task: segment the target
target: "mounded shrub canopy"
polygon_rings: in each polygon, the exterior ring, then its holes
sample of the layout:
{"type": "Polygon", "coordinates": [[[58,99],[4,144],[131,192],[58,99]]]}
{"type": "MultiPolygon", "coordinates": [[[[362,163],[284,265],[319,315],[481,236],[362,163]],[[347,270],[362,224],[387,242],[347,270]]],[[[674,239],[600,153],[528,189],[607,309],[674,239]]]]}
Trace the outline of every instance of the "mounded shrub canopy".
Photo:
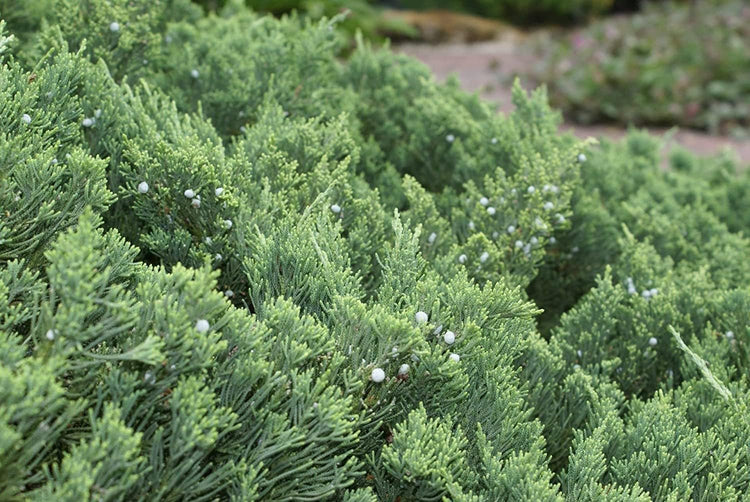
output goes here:
{"type": "Polygon", "coordinates": [[[729,158],[700,159],[679,150],[662,171],[658,141],[635,131],[622,143],[580,142],[557,132],[558,115],[548,108],[543,89],[530,95],[515,87],[516,111],[503,117],[453,83],[438,86],[423,65],[362,43],[347,61],[340,60],[334,23],[260,17],[235,3],[210,18],[184,0],[55,1],[51,17],[16,43],[0,30],[0,474],[0,500],[342,500],[346,501],[479,500],[743,500],[750,476],[747,372],[750,304],[749,177],[729,158]]]}

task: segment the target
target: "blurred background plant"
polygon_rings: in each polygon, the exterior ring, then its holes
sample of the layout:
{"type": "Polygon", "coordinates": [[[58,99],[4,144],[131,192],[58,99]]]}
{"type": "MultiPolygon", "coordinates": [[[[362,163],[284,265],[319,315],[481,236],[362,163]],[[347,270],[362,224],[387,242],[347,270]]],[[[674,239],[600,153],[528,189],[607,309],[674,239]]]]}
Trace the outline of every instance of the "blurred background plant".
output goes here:
{"type": "MultiPolygon", "coordinates": [[[[384,16],[382,7],[366,0],[245,0],[246,5],[258,12],[266,12],[278,16],[293,12],[297,12],[301,16],[316,20],[325,17],[330,18],[345,13],[345,19],[339,24],[339,28],[352,39],[358,29],[365,38],[372,40],[382,39],[384,33],[393,33],[408,38],[417,32],[410,25],[398,18],[384,16]]],[[[194,0],[206,9],[215,11],[227,5],[227,0],[194,0]]]]}
{"type": "MultiPolygon", "coordinates": [[[[316,20],[324,17],[329,18],[343,14],[345,18],[338,24],[342,34],[353,40],[356,30],[361,31],[364,37],[371,40],[383,40],[383,34],[393,34],[406,38],[416,35],[416,30],[400,18],[384,16],[383,7],[367,0],[245,0],[245,4],[257,12],[265,12],[277,16],[297,12],[301,17],[316,20]]],[[[26,33],[32,33],[40,27],[43,18],[52,11],[56,0],[0,0],[0,15],[7,23],[10,32],[23,41],[26,33]]],[[[208,11],[217,12],[229,4],[229,0],[192,0],[208,11]]]]}
{"type": "MultiPolygon", "coordinates": [[[[465,24],[465,20],[452,17],[450,13],[461,13],[477,16],[476,22],[482,25],[479,17],[500,20],[522,26],[555,25],[567,25],[585,22],[597,16],[614,12],[639,10],[644,3],[659,3],[664,0],[564,0],[320,0],[244,0],[245,4],[254,10],[279,16],[295,12],[302,17],[315,20],[345,14],[344,20],[338,25],[342,33],[352,39],[358,29],[366,39],[381,40],[386,36],[400,38],[420,38],[419,24],[425,22],[458,23],[465,24]],[[429,21],[407,15],[406,10],[431,11],[429,21]]],[[[39,28],[43,17],[51,12],[55,0],[0,0],[0,14],[6,21],[11,32],[23,41],[25,34],[39,28]]],[[[191,0],[203,7],[206,11],[217,12],[227,6],[230,0],[191,0]]],[[[690,0],[676,0],[686,3],[690,0]]],[[[486,31],[485,27],[477,28],[486,31]]]]}
{"type": "Polygon", "coordinates": [[[581,123],[609,121],[638,125],[678,125],[706,130],[712,133],[746,135],[750,120],[750,5],[744,0],[714,0],[679,4],[670,2],[645,5],[642,13],[598,21],[583,29],[562,35],[550,32],[543,34],[534,48],[541,63],[528,74],[537,83],[547,83],[552,104],[563,110],[568,119],[581,123]]]}
{"type": "Polygon", "coordinates": [[[500,0],[403,0],[395,3],[400,7],[419,10],[428,9],[445,9],[470,13],[480,16],[501,19],[523,25],[528,25],[552,23],[568,23],[582,21],[592,16],[606,12],[613,7],[613,0],[500,0]]]}
{"type": "Polygon", "coordinates": [[[392,0],[385,2],[375,2],[399,9],[432,10],[438,9],[466,13],[487,18],[493,18],[524,26],[553,25],[566,25],[584,22],[600,15],[621,12],[630,12],[640,10],[646,3],[662,3],[666,1],[677,1],[681,3],[687,3],[693,0],[392,0]]]}
{"type": "Polygon", "coordinates": [[[51,12],[55,4],[55,0],[0,0],[0,18],[6,21],[9,31],[18,39],[25,40],[34,32],[40,28],[42,20],[46,14],[51,12]]]}

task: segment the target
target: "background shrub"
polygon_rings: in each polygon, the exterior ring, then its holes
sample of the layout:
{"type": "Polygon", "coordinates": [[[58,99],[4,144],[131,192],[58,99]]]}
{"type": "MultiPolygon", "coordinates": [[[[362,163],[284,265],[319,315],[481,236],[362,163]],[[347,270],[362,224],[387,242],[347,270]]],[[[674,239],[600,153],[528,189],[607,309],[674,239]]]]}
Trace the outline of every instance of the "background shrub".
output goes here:
{"type": "Polygon", "coordinates": [[[670,3],[649,5],[644,12],[627,18],[599,22],[561,42],[548,39],[541,41],[537,49],[545,54],[543,64],[534,71],[537,79],[548,83],[551,101],[574,120],[586,123],[607,120],[636,125],[647,124],[657,125],[674,124],[704,129],[714,133],[740,132],[747,128],[749,112],[747,100],[750,65],[747,28],[750,10],[743,1],[698,2],[691,8],[670,3]]]}
{"type": "Polygon", "coordinates": [[[447,9],[468,12],[481,16],[497,18],[521,24],[566,23],[579,22],[587,19],[592,16],[606,12],[612,5],[612,0],[576,0],[561,2],[550,0],[533,1],[529,0],[502,0],[498,1],[478,0],[403,0],[397,3],[401,7],[419,9],[447,9]]]}

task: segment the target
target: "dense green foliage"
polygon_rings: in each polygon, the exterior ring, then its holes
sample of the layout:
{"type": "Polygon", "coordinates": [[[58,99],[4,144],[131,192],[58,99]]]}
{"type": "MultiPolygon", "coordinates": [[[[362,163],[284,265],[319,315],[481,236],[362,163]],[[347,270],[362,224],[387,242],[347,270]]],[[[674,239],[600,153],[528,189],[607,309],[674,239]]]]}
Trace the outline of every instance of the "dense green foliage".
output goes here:
{"type": "Polygon", "coordinates": [[[363,44],[343,63],[333,23],[259,17],[235,1],[211,18],[186,0],[56,1],[48,22],[15,44],[0,27],[0,470],[0,500],[345,500],[563,501],[743,500],[750,491],[748,352],[750,321],[749,175],[727,158],[699,159],[683,151],[672,155],[670,172],[660,169],[659,143],[635,131],[622,143],[579,142],[556,131],[560,116],[549,109],[544,92],[513,91],[517,109],[505,117],[451,83],[439,86],[421,64],[363,44]]]}
{"type": "MultiPolygon", "coordinates": [[[[394,34],[405,37],[417,36],[417,30],[397,18],[384,16],[382,8],[364,0],[247,0],[244,4],[258,12],[270,13],[277,16],[294,15],[313,20],[338,17],[337,31],[347,44],[352,44],[356,33],[361,33],[367,40],[382,41],[384,34],[394,34]]],[[[43,19],[47,18],[54,11],[53,6],[57,0],[0,0],[0,16],[6,20],[10,29],[18,39],[25,40],[27,34],[32,33],[40,27],[43,19]]],[[[200,6],[207,12],[221,11],[227,4],[227,0],[191,0],[195,4],[200,6]]],[[[169,0],[157,0],[156,4],[169,0]]]]}
{"type": "MultiPolygon", "coordinates": [[[[384,34],[395,34],[406,37],[418,35],[416,31],[406,23],[396,18],[384,16],[382,8],[374,2],[366,0],[245,0],[245,5],[257,12],[270,13],[277,16],[281,16],[294,13],[313,20],[318,20],[324,17],[332,18],[337,16],[341,17],[338,27],[340,32],[351,41],[357,32],[361,33],[367,40],[381,40],[384,34]]],[[[192,0],[210,11],[220,10],[227,4],[227,0],[192,0]]]]}
{"type": "Polygon", "coordinates": [[[537,50],[544,54],[545,61],[534,73],[534,78],[549,85],[551,102],[575,120],[587,123],[605,120],[637,125],[654,124],[675,124],[726,133],[746,131],[750,123],[750,6],[744,0],[698,2],[692,7],[671,3],[648,5],[643,13],[616,20],[608,19],[600,21],[562,41],[549,38],[540,41],[537,50]]]}
{"type": "Polygon", "coordinates": [[[417,36],[415,29],[397,18],[384,16],[382,7],[373,2],[366,0],[246,0],[245,4],[252,9],[259,12],[268,12],[278,16],[294,12],[315,20],[327,17],[341,16],[342,18],[338,25],[339,30],[351,40],[357,33],[361,33],[367,40],[381,40],[384,34],[394,34],[404,37],[417,36]]]}

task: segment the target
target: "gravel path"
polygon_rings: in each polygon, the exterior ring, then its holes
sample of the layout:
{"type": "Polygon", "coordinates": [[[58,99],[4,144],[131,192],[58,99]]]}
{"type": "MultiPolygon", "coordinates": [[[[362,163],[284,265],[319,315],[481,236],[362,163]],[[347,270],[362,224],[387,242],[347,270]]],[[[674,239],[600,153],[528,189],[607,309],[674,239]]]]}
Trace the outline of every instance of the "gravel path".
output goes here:
{"type": "MultiPolygon", "coordinates": [[[[440,81],[452,74],[456,74],[467,91],[478,92],[485,98],[496,103],[500,111],[507,112],[512,110],[510,86],[502,82],[535,63],[528,55],[520,50],[525,41],[524,35],[509,34],[493,41],[470,44],[460,43],[451,43],[434,45],[424,44],[402,44],[394,46],[394,50],[411,56],[423,62],[430,67],[440,81]]],[[[661,136],[671,133],[671,141],[702,155],[714,154],[726,148],[731,149],[743,165],[750,165],[750,140],[738,140],[730,137],[716,136],[697,131],[684,129],[670,132],[663,128],[648,128],[651,133],[661,136]]],[[[579,137],[599,137],[620,138],[626,133],[625,129],[614,125],[598,125],[584,126],[566,123],[562,129],[571,131],[579,137]]]]}

